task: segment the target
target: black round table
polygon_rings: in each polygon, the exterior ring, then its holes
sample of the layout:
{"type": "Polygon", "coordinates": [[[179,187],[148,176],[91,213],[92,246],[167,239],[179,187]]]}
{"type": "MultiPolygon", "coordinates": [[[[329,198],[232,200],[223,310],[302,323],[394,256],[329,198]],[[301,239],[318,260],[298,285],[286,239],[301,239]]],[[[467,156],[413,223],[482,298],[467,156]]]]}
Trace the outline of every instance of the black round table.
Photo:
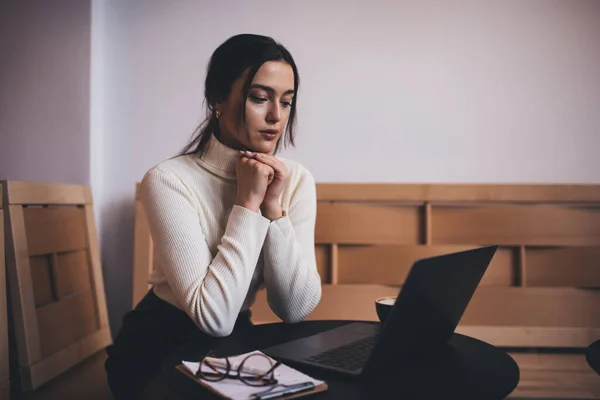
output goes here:
{"type": "Polygon", "coordinates": [[[600,339],[587,346],[589,347],[586,350],[586,359],[591,368],[598,374],[600,374],[600,339]]]}
{"type": "MultiPolygon", "coordinates": [[[[359,380],[342,377],[329,372],[305,367],[291,366],[315,378],[327,381],[328,391],[306,397],[317,399],[389,399],[399,398],[422,399],[502,399],[511,393],[518,383],[520,374],[516,362],[507,354],[494,346],[473,338],[455,333],[445,348],[424,358],[410,361],[375,378],[359,380]]],[[[240,335],[234,335],[215,341],[213,348],[207,349],[206,344],[191,342],[173,351],[165,361],[163,368],[174,398],[199,398],[214,399],[219,398],[174,369],[182,360],[197,361],[203,357],[208,350],[214,351],[218,357],[229,356],[261,349],[295,339],[308,336],[355,321],[307,321],[296,324],[277,323],[253,326],[250,331],[240,335]]]]}

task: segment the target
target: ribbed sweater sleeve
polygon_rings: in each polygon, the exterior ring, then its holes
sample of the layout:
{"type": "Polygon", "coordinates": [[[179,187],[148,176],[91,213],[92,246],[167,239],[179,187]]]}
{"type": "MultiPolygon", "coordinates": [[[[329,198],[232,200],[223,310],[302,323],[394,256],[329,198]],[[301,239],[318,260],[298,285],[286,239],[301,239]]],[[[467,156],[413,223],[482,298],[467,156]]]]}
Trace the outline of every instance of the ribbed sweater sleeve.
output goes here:
{"type": "Polygon", "coordinates": [[[301,321],[308,316],[319,302],[321,297],[321,281],[317,270],[314,246],[314,233],[316,217],[316,189],[314,179],[307,171],[303,175],[291,200],[288,216],[276,220],[270,224],[264,246],[264,277],[268,303],[273,312],[285,322],[293,323],[301,321]]]}
{"type": "MultiPolygon", "coordinates": [[[[141,197],[147,217],[151,234],[156,250],[156,256],[176,300],[182,308],[202,331],[212,336],[223,337],[231,333],[249,288],[255,268],[269,228],[269,220],[245,208],[234,205],[229,216],[225,231],[218,246],[218,251],[213,258],[200,225],[197,208],[198,200],[179,178],[174,174],[155,167],[145,175],[141,185],[141,197]]],[[[206,187],[207,193],[212,188],[206,187]]]]}

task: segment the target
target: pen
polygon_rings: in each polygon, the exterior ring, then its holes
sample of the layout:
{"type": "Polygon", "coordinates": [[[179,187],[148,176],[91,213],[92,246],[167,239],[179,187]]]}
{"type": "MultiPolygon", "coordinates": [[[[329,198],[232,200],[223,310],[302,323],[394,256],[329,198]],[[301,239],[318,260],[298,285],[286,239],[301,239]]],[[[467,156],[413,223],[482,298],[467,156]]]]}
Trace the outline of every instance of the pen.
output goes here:
{"type": "Polygon", "coordinates": [[[290,385],[282,389],[268,392],[262,392],[254,394],[251,398],[254,400],[265,400],[277,398],[287,395],[311,390],[315,388],[314,384],[311,382],[305,382],[297,384],[293,385],[290,385]]]}

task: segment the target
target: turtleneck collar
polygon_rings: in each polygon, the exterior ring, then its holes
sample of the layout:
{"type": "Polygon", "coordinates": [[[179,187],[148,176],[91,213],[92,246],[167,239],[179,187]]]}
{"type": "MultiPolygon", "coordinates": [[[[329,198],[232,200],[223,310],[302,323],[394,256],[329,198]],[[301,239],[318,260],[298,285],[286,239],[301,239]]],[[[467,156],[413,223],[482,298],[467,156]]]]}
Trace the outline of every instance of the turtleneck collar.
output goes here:
{"type": "Polygon", "coordinates": [[[226,146],[217,139],[213,133],[211,136],[203,154],[197,160],[199,164],[213,173],[225,179],[236,179],[236,164],[239,157],[239,150],[233,149],[226,146]]]}

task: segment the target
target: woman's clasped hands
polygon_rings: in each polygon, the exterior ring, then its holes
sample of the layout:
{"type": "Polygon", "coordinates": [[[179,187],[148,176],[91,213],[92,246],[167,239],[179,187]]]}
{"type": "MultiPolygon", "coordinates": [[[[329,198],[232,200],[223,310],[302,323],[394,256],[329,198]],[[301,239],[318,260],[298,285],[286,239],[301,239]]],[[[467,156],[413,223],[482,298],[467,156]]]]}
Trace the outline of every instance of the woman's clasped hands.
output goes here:
{"type": "Polygon", "coordinates": [[[282,209],[279,199],[289,175],[288,171],[284,163],[273,155],[248,151],[240,151],[240,156],[236,164],[237,186],[237,191],[236,204],[255,212],[261,211],[264,217],[272,221],[282,217],[282,209]]]}

